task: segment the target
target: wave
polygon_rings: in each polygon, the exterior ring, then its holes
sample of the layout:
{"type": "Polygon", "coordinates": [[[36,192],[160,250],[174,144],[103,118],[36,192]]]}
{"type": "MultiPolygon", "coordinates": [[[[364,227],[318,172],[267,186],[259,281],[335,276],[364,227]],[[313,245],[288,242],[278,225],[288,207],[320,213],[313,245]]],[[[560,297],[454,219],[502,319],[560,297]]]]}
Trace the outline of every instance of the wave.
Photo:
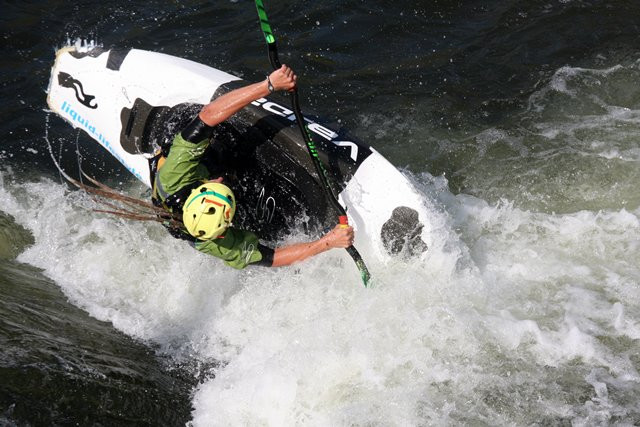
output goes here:
{"type": "MultiPolygon", "coordinates": [[[[194,393],[193,425],[228,424],[401,424],[478,422],[517,423],[559,420],[581,422],[605,414],[611,419],[635,412],[639,377],[633,353],[638,351],[640,301],[637,296],[640,212],[627,210],[550,214],[518,209],[508,200],[493,205],[471,196],[451,194],[444,178],[406,173],[424,197],[434,244],[423,257],[389,260],[373,267],[374,288],[362,288],[346,254],[335,250],[292,268],[232,270],[167,235],[161,227],[99,216],[87,211],[90,201],[80,192],[69,192],[63,185],[47,180],[17,184],[5,179],[0,190],[2,209],[33,234],[35,243],[19,255],[19,260],[39,267],[58,284],[72,302],[129,335],[152,343],[176,361],[203,360],[216,362],[212,375],[206,377],[194,393]]],[[[143,191],[136,183],[128,191],[143,191]]]]}

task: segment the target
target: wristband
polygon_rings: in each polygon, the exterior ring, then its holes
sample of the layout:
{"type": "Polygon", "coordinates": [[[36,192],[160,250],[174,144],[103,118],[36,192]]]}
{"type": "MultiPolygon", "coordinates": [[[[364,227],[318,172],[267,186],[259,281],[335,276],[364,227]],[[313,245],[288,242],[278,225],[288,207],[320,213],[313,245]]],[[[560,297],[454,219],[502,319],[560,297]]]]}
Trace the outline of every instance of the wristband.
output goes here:
{"type": "Polygon", "coordinates": [[[269,76],[266,77],[269,93],[271,94],[275,92],[275,89],[270,80],[269,76]]]}

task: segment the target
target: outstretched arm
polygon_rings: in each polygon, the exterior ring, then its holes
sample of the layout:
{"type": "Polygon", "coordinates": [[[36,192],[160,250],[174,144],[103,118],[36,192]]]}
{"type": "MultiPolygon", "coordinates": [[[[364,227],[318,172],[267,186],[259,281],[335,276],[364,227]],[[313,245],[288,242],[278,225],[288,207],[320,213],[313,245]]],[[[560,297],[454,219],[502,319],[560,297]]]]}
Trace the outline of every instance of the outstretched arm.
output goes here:
{"type": "Polygon", "coordinates": [[[272,267],[286,266],[306,259],[319,254],[333,248],[347,248],[353,244],[354,232],[352,227],[347,226],[337,225],[334,229],[319,239],[312,242],[295,244],[288,246],[276,248],[274,252],[272,267]]]}
{"type": "MultiPolygon", "coordinates": [[[[203,107],[199,114],[200,119],[209,126],[214,126],[224,121],[253,101],[266,96],[270,93],[267,80],[260,82],[248,85],[225,94],[217,98],[207,105],[203,107]]],[[[275,91],[284,90],[292,90],[295,86],[297,77],[289,67],[283,64],[281,68],[271,73],[269,77],[275,91]]]]}

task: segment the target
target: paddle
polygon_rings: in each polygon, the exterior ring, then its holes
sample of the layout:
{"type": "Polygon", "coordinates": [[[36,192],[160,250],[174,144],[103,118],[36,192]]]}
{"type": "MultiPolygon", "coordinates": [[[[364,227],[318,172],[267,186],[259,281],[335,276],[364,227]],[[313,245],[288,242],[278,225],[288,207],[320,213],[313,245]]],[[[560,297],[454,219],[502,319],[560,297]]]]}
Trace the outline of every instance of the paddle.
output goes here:
{"type": "MultiPolygon", "coordinates": [[[[329,184],[328,173],[319,159],[317,150],[305,120],[300,109],[298,92],[297,88],[290,93],[292,101],[292,107],[298,125],[317,173],[320,179],[321,184],[327,198],[339,214],[339,223],[346,226],[348,225],[347,215],[344,208],[340,205],[329,184]]],[[[273,35],[262,0],[255,0],[262,31],[267,42],[269,58],[271,65],[274,69],[278,69],[282,66],[279,60],[275,37],[273,35]]],[[[345,248],[356,264],[360,272],[365,287],[367,286],[370,278],[370,274],[362,258],[353,245],[345,248]]]]}

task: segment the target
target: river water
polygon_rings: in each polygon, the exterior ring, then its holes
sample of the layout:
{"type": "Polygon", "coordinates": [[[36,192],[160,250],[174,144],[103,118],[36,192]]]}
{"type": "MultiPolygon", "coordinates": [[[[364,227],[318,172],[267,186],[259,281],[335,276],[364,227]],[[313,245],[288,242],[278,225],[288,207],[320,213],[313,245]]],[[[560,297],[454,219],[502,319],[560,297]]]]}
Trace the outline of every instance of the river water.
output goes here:
{"type": "Polygon", "coordinates": [[[526,0],[368,2],[349,0],[321,2],[283,1],[266,5],[284,62],[293,66],[300,77],[301,102],[380,151],[409,178],[422,195],[434,244],[422,258],[396,259],[371,266],[375,286],[364,290],[347,257],[336,250],[289,269],[233,271],[167,235],[160,227],[91,214],[87,197],[63,184],[51,155],[68,171],[82,169],[130,194],[145,197],[144,188],[91,140],[46,110],[46,90],[55,50],[71,42],[156,50],[205,63],[250,80],[263,79],[269,67],[253,3],[240,1],[186,2],[4,2],[1,19],[0,112],[0,424],[7,425],[448,425],[640,425],[640,94],[639,5],[636,1],[526,0]]]}

